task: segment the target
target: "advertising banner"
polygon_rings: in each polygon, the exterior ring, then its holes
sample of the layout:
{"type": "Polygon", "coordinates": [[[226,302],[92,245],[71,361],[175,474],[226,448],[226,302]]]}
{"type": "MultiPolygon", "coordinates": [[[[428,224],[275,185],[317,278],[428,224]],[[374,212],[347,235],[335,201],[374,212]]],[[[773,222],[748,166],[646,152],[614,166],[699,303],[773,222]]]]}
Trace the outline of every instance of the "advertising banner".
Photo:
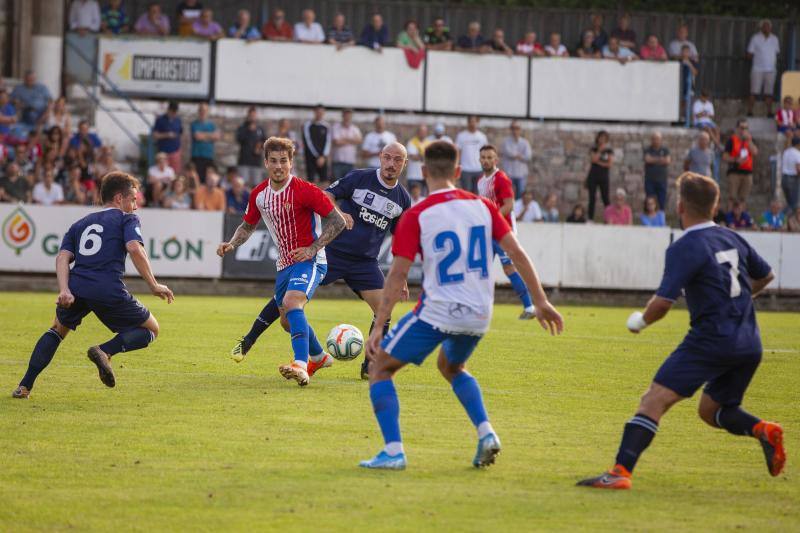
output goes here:
{"type": "MultiPolygon", "coordinates": [[[[235,279],[252,279],[275,280],[277,274],[276,263],[278,256],[278,249],[261,219],[255,231],[247,241],[233,252],[226,255],[223,261],[223,277],[235,279]]],[[[228,214],[225,219],[224,239],[229,240],[242,221],[242,217],[238,215],[228,214]]]]}

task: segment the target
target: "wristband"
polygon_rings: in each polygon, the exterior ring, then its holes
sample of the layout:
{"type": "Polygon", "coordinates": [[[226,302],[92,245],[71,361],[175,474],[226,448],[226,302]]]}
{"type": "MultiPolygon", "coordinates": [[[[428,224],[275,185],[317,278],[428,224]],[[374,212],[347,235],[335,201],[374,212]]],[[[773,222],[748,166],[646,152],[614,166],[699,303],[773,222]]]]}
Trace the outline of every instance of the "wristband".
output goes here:
{"type": "Polygon", "coordinates": [[[643,317],[643,312],[637,311],[631,314],[627,321],[627,328],[632,331],[638,332],[646,328],[647,324],[643,317]]]}

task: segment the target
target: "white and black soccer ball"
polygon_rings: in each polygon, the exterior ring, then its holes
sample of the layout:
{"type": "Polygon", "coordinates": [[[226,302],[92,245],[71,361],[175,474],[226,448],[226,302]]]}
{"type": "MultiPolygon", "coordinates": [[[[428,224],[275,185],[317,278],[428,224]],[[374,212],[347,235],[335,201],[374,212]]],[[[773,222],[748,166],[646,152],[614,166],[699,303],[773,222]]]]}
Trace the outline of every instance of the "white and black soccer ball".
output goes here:
{"type": "Polygon", "coordinates": [[[331,329],[326,341],[326,346],[327,350],[335,359],[344,361],[351,360],[359,356],[363,350],[364,342],[364,338],[360,330],[355,326],[348,324],[341,324],[331,329]]]}

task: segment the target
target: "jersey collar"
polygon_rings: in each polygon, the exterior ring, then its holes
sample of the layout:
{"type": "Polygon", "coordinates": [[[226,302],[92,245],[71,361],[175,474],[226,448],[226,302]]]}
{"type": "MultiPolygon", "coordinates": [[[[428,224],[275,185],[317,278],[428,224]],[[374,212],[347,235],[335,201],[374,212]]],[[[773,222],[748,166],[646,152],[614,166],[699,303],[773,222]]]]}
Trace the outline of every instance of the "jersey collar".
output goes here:
{"type": "Polygon", "coordinates": [[[455,187],[449,187],[447,188],[439,189],[434,191],[430,191],[428,195],[428,197],[429,197],[435,194],[443,193],[447,192],[451,192],[458,189],[455,187]]]}
{"type": "Polygon", "coordinates": [[[701,230],[717,226],[716,222],[711,221],[707,221],[702,223],[696,224],[685,229],[683,233],[689,233],[689,232],[701,230]]]}
{"type": "Polygon", "coordinates": [[[379,168],[377,169],[376,170],[376,176],[380,184],[388,189],[393,189],[399,184],[399,180],[396,182],[394,186],[387,185],[386,182],[381,178],[380,173],[380,168],[379,168]]]}
{"type": "Polygon", "coordinates": [[[272,194],[281,194],[289,185],[294,178],[294,175],[290,175],[281,189],[277,190],[272,189],[271,185],[271,181],[267,177],[268,183],[267,187],[268,187],[272,194]]]}
{"type": "Polygon", "coordinates": [[[486,176],[488,175],[483,174],[481,177],[485,179],[492,179],[499,170],[499,168],[495,167],[495,168],[490,175],[486,176]]]}

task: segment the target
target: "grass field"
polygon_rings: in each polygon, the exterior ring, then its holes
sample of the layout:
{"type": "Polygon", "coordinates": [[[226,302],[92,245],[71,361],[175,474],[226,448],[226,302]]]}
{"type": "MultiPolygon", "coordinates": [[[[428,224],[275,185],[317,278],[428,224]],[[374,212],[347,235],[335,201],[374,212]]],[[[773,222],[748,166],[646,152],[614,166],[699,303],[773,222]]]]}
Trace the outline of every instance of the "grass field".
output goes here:
{"type": "MultiPolygon", "coordinates": [[[[406,369],[397,380],[409,468],[404,472],[373,472],[356,468],[357,462],[374,454],[383,445],[356,362],[342,363],[320,372],[304,390],[280,378],[276,367],[289,357],[288,337],[277,327],[269,331],[244,363],[237,365],[226,356],[235,338],[245,332],[264,300],[253,298],[181,297],[171,306],[148,297],[142,298],[161,322],[162,334],[150,349],[114,357],[118,387],[106,390],[85,354],[86,347],[111,336],[93,317],[64,343],[27,402],[9,398],[24,370],[33,344],[50,323],[55,295],[2,293],[0,299],[0,530],[322,530],[523,531],[551,529],[700,530],[758,529],[787,531],[800,529],[800,482],[794,466],[800,447],[800,314],[760,313],[766,355],[744,405],[750,411],[785,424],[789,462],[786,474],[770,479],[757,442],[707,428],[695,415],[696,401],[679,404],[662,422],[660,433],[638,466],[633,491],[621,493],[574,488],[575,480],[610,466],[622,428],[658,365],[685,333],[689,317],[680,310],[638,337],[627,333],[623,324],[631,309],[565,307],[566,333],[550,339],[532,323],[518,322],[516,306],[497,306],[493,327],[471,361],[470,370],[480,381],[492,421],[505,446],[496,466],[481,472],[470,467],[476,439],[468,419],[430,359],[423,367],[406,369]]],[[[315,300],[308,309],[311,322],[320,333],[342,321],[368,327],[368,309],[358,301],[315,300]]]]}

